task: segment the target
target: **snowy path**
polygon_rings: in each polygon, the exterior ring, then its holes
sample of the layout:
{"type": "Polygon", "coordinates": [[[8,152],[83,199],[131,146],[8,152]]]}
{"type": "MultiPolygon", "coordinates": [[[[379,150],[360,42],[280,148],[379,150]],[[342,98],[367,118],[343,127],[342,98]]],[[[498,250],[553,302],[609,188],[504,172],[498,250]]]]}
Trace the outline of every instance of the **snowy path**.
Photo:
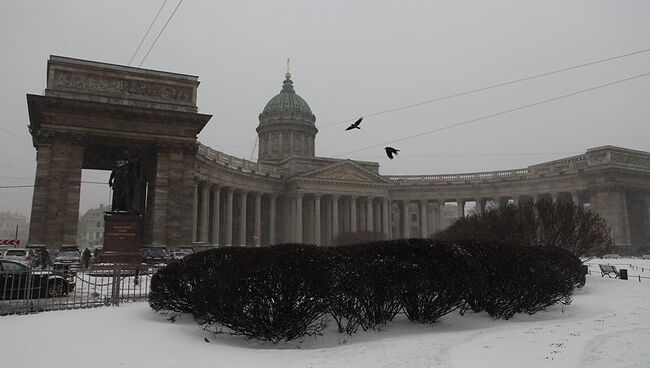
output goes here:
{"type": "Polygon", "coordinates": [[[329,367],[383,367],[408,368],[431,367],[456,368],[485,367],[573,367],[577,368],[622,367],[650,367],[650,282],[625,281],[589,276],[586,286],[575,295],[573,304],[563,308],[558,306],[532,316],[519,315],[509,321],[494,321],[484,314],[452,315],[433,326],[411,324],[403,320],[392,323],[380,332],[360,333],[350,338],[331,331],[319,338],[277,346],[225,335],[216,336],[203,330],[186,316],[172,324],[163,316],[152,312],[144,302],[87,310],[50,312],[27,316],[9,316],[0,318],[0,356],[14,368],[47,366],[54,367],[225,367],[247,368],[252,367],[314,368],[329,367]]]}

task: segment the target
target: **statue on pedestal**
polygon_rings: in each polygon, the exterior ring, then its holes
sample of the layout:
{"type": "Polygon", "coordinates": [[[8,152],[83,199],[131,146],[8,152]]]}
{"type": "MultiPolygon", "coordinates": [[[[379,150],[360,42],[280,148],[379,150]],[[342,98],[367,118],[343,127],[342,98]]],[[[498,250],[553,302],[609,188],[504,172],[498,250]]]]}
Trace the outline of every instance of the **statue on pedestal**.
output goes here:
{"type": "Polygon", "coordinates": [[[113,189],[112,212],[122,212],[135,213],[139,212],[134,205],[134,200],[140,197],[138,192],[141,186],[142,180],[141,158],[133,158],[129,159],[117,160],[111,173],[109,180],[109,187],[113,189]]]}

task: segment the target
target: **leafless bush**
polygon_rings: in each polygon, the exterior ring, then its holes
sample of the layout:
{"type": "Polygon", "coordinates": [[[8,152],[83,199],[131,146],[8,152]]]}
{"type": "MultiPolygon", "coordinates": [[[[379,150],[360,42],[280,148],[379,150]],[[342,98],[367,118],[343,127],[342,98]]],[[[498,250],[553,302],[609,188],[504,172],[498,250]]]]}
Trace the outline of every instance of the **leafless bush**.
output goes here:
{"type": "Polygon", "coordinates": [[[479,240],[498,241],[512,245],[545,246],[556,246],[570,251],[579,256],[598,256],[610,252],[613,246],[613,240],[606,222],[599,215],[573,203],[542,201],[535,203],[527,203],[517,206],[509,205],[501,208],[489,210],[482,214],[459,218],[447,229],[434,234],[434,238],[442,240],[479,240]]]}

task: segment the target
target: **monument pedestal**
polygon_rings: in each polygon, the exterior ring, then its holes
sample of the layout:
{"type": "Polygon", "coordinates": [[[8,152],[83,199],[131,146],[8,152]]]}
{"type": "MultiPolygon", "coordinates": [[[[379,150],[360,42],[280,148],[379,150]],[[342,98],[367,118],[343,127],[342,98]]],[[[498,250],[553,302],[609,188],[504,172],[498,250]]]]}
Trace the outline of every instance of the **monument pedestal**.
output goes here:
{"type": "Polygon", "coordinates": [[[139,250],[141,237],[140,232],[142,217],[134,214],[118,212],[109,212],[104,214],[104,222],[105,226],[103,251],[101,257],[101,262],[116,263],[141,263],[141,257],[139,250]]]}

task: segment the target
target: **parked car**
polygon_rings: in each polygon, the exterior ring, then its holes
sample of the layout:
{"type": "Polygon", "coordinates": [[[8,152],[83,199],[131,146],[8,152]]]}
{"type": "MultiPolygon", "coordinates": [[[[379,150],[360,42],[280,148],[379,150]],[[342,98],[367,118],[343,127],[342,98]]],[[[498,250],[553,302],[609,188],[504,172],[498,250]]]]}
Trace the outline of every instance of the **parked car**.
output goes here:
{"type": "Polygon", "coordinates": [[[36,258],[35,252],[31,249],[21,248],[11,248],[9,249],[4,249],[2,252],[2,259],[13,260],[18,261],[27,265],[27,266],[31,266],[36,258]]]}
{"type": "Polygon", "coordinates": [[[171,257],[166,250],[166,248],[160,247],[151,247],[149,248],[142,248],[141,253],[144,263],[151,264],[167,263],[171,261],[171,257]]]}
{"type": "Polygon", "coordinates": [[[59,297],[67,294],[73,291],[75,287],[75,275],[68,273],[57,273],[50,271],[36,270],[20,262],[2,258],[0,261],[0,300],[7,300],[19,298],[50,297],[59,297]]]}
{"type": "Polygon", "coordinates": [[[79,265],[81,262],[81,254],[78,248],[74,247],[63,247],[59,249],[59,250],[54,260],[54,264],[68,264],[79,265]]]}
{"type": "Polygon", "coordinates": [[[178,250],[173,252],[172,253],[172,259],[175,260],[179,260],[184,258],[193,253],[187,250],[178,250]]]}

